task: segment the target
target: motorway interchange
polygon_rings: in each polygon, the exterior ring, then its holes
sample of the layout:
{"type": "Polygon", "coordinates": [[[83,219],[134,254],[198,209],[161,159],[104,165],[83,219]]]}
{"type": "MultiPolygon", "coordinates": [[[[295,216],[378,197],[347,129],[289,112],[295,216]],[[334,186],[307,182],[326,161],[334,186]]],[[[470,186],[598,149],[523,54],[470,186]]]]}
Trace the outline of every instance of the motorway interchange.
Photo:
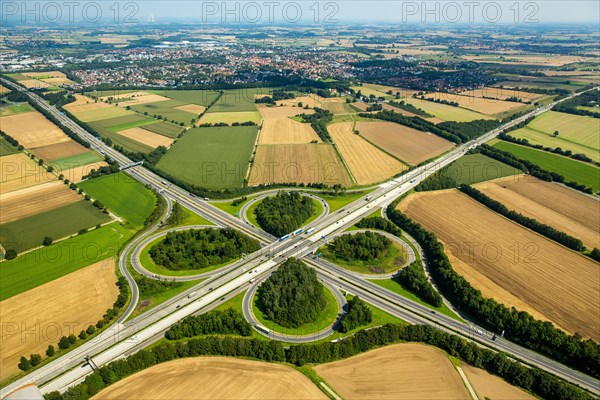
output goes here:
{"type": "MultiPolygon", "coordinates": [[[[479,334],[484,331],[470,323],[461,322],[441,314],[367,281],[364,277],[339,267],[322,259],[313,259],[311,254],[323,244],[322,237],[328,238],[340,233],[377,209],[387,207],[391,202],[417,185],[433,173],[461,157],[470,149],[493,138],[505,129],[552,108],[555,104],[547,105],[491,131],[477,139],[459,146],[438,159],[383,184],[366,196],[333,213],[326,208],[321,216],[306,227],[312,233],[293,235],[282,241],[259,229],[242,218],[236,218],[164,180],[141,165],[131,166],[131,160],[100,141],[38,96],[6,80],[1,80],[4,85],[26,93],[34,101],[91,144],[92,148],[116,161],[131,177],[158,190],[167,201],[167,216],[175,201],[220,227],[234,228],[260,240],[262,249],[218,270],[181,279],[191,280],[205,278],[202,282],[158,306],[128,320],[138,303],[139,291],[127,266],[128,257],[137,271],[152,278],[161,278],[143,269],[137,260],[140,250],[148,243],[160,235],[161,221],[131,242],[120,255],[119,268],[130,284],[132,296],[130,304],[118,321],[101,335],[0,390],[0,397],[25,384],[36,383],[44,393],[56,390],[63,391],[70,386],[83,380],[93,370],[84,360],[89,355],[96,365],[100,366],[128,355],[159,339],[170,326],[189,315],[204,312],[252,286],[251,291],[289,256],[300,258],[315,269],[320,280],[337,293],[345,292],[360,296],[366,302],[410,323],[431,325],[474,341],[483,346],[503,352],[525,363],[539,367],[598,394],[599,382],[595,379],[505,340],[492,340],[491,335],[479,334]],[[250,285],[250,276],[258,280],[250,285]]],[[[291,342],[298,342],[321,339],[330,333],[330,329],[309,337],[282,337],[270,332],[270,337],[291,342]]],[[[244,303],[249,309],[247,293],[244,303]]]]}

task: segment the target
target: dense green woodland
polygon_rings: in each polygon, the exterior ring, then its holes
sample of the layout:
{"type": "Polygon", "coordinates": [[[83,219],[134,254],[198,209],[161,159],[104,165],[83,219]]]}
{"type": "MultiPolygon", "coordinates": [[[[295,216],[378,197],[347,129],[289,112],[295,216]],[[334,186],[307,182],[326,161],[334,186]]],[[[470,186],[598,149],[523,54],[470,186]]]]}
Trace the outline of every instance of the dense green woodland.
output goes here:
{"type": "Polygon", "coordinates": [[[306,323],[317,321],[319,314],[326,308],[326,300],[323,286],[317,279],[316,272],[297,259],[290,258],[281,265],[277,271],[261,284],[257,292],[257,306],[266,318],[286,328],[296,328],[306,323]]]}
{"type": "Polygon", "coordinates": [[[360,326],[368,325],[372,320],[372,312],[368,305],[357,296],[347,302],[347,312],[340,324],[339,331],[343,333],[349,332],[360,326]]]}
{"type": "Polygon", "coordinates": [[[383,235],[375,232],[368,231],[351,234],[347,234],[337,237],[328,245],[328,249],[338,258],[350,262],[358,260],[365,261],[372,261],[384,258],[389,255],[389,252],[392,246],[392,241],[383,235]]]}
{"type": "Polygon", "coordinates": [[[70,388],[65,393],[51,392],[44,397],[48,400],[87,400],[108,386],[128,376],[154,365],[180,358],[210,355],[244,357],[272,362],[286,362],[300,366],[310,363],[324,363],[346,358],[379,347],[398,342],[418,342],[435,346],[464,361],[499,376],[509,382],[531,392],[537,396],[549,400],[592,400],[594,396],[571,384],[537,368],[530,368],[510,359],[503,354],[484,349],[473,343],[429,326],[419,325],[410,325],[404,326],[388,324],[381,327],[362,331],[336,343],[326,342],[311,344],[293,345],[287,348],[281,342],[252,339],[216,336],[210,336],[178,342],[163,342],[150,349],[144,349],[126,358],[115,361],[98,369],[86,377],[84,382],[70,388]]]}
{"type": "Polygon", "coordinates": [[[238,258],[244,253],[248,254],[261,249],[258,241],[230,228],[223,229],[207,228],[208,229],[195,230],[175,231],[167,233],[165,239],[151,248],[149,253],[153,261],[157,264],[172,270],[196,270],[223,263],[238,258]]]}
{"type": "Polygon", "coordinates": [[[170,340],[178,340],[184,338],[191,338],[197,336],[208,334],[234,334],[247,337],[252,335],[252,327],[244,318],[242,314],[232,308],[228,308],[227,310],[223,311],[216,310],[195,316],[189,316],[175,324],[166,332],[165,337],[170,340]]]}
{"type": "Polygon", "coordinates": [[[442,304],[442,298],[427,279],[422,263],[419,261],[415,261],[401,270],[393,279],[399,283],[407,290],[415,294],[420,298],[430,304],[436,307],[440,307],[442,304]]]}
{"type": "Polygon", "coordinates": [[[279,192],[277,195],[263,199],[261,203],[255,208],[256,220],[262,229],[271,234],[277,237],[281,237],[294,231],[302,226],[315,212],[315,207],[311,198],[303,196],[296,192],[279,192]]]}

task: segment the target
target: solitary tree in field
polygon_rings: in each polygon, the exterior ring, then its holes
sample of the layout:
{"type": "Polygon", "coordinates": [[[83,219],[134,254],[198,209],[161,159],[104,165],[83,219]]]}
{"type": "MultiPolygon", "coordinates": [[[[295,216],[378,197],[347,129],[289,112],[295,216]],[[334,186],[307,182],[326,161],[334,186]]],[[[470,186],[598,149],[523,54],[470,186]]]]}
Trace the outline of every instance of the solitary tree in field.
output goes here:
{"type": "Polygon", "coordinates": [[[50,357],[54,356],[55,352],[55,349],[53,345],[49,345],[46,351],[46,355],[49,357],[50,357]]]}
{"type": "Polygon", "coordinates": [[[52,244],[53,240],[51,237],[46,236],[46,238],[45,236],[42,243],[44,246],[48,246],[52,244]]]}
{"type": "Polygon", "coordinates": [[[553,134],[553,137],[555,137],[559,136],[559,131],[557,130],[555,130],[553,134]]]}
{"type": "Polygon", "coordinates": [[[15,258],[16,258],[17,254],[16,250],[12,249],[8,249],[6,252],[5,257],[6,260],[11,260],[15,258]]]}

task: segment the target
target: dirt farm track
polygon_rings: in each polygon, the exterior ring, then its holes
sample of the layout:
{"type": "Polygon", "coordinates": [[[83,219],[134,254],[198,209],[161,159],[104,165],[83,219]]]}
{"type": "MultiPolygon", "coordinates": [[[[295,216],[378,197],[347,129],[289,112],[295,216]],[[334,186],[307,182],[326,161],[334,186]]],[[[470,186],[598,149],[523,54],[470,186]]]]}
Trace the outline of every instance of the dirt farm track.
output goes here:
{"type": "Polygon", "coordinates": [[[93,400],[150,399],[154,400],[205,399],[299,399],[314,400],[327,398],[310,380],[294,369],[282,365],[224,357],[195,357],[168,362],[150,368],[127,378],[113,385],[94,396],[93,400]]]}

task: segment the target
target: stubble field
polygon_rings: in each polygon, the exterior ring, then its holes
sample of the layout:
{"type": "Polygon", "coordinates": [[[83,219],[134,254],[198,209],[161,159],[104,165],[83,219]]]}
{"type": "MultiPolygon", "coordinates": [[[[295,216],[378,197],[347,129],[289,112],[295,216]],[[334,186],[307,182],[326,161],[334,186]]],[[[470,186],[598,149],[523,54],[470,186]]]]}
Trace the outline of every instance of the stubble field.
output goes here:
{"type": "Polygon", "coordinates": [[[297,371],[287,366],[269,363],[222,357],[195,357],[168,362],[146,369],[111,386],[93,397],[94,400],[122,399],[131,398],[160,400],[195,399],[300,399],[328,399],[310,380],[297,371]]]}
{"type": "Polygon", "coordinates": [[[414,399],[468,399],[469,395],[458,373],[446,355],[436,348],[418,344],[407,343],[395,345],[370,351],[347,359],[317,366],[313,368],[332,388],[344,398],[349,399],[379,400],[414,399]]]}
{"type": "Polygon", "coordinates": [[[73,330],[76,335],[90,324],[95,324],[113,304],[118,294],[113,258],[109,258],[25,292],[0,302],[0,318],[4,324],[17,324],[17,332],[11,335],[7,334],[1,347],[0,381],[18,372],[17,364],[20,357],[38,353],[43,355],[49,343],[55,346],[62,335],[68,336],[69,323],[75,323],[73,330]],[[20,326],[26,326],[28,330],[35,330],[39,335],[28,335],[24,341],[21,337],[20,326]]]}
{"type": "Polygon", "coordinates": [[[56,126],[47,119],[41,114],[36,111],[23,113],[2,117],[0,119],[3,131],[7,134],[18,140],[21,145],[28,149],[49,145],[57,143],[70,141],[71,139],[67,136],[56,126]]]}
{"type": "Polygon", "coordinates": [[[159,146],[169,147],[173,143],[173,139],[151,132],[139,127],[136,127],[116,132],[120,135],[134,140],[150,147],[155,148],[159,146]]]}
{"type": "Polygon", "coordinates": [[[414,98],[409,98],[404,101],[422,109],[426,112],[433,115],[438,119],[445,121],[468,122],[481,119],[493,119],[493,117],[460,107],[456,107],[414,98]]]}
{"type": "Polygon", "coordinates": [[[56,176],[48,172],[24,154],[25,153],[17,153],[0,157],[0,184],[3,194],[33,186],[57,180],[56,176]]]}
{"type": "Polygon", "coordinates": [[[524,107],[523,103],[515,102],[511,102],[495,99],[490,99],[479,97],[472,97],[454,94],[434,92],[436,93],[431,93],[425,94],[425,98],[429,98],[445,100],[458,103],[460,107],[490,116],[498,115],[524,107]]]}
{"type": "Polygon", "coordinates": [[[467,364],[462,364],[462,368],[469,381],[480,399],[509,400],[535,400],[536,398],[528,393],[510,384],[498,377],[490,374],[485,370],[473,367],[467,364]]]}
{"type": "Polygon", "coordinates": [[[588,249],[596,247],[600,248],[600,238],[598,234],[600,230],[600,202],[592,197],[586,196],[575,191],[554,183],[542,181],[529,176],[520,176],[518,180],[512,177],[489,182],[485,182],[475,185],[477,189],[496,200],[501,202],[509,208],[582,240],[588,249]]]}
{"type": "Polygon", "coordinates": [[[320,141],[318,136],[309,123],[303,123],[287,118],[270,118],[265,120],[264,120],[259,137],[258,144],[282,144],[305,143],[309,143],[312,141],[320,141]]]}
{"type": "Polygon", "coordinates": [[[415,165],[439,155],[455,147],[452,143],[438,136],[413,129],[404,125],[388,122],[357,122],[356,127],[360,134],[373,143],[399,158],[410,165],[415,165]]]}
{"type": "Polygon", "coordinates": [[[597,341],[600,336],[600,318],[597,312],[597,305],[600,301],[600,281],[597,264],[590,259],[547,239],[508,220],[456,190],[419,193],[411,196],[400,203],[399,208],[430,231],[435,233],[444,244],[455,270],[466,279],[486,297],[491,297],[508,306],[514,306],[520,310],[527,311],[538,318],[550,321],[570,333],[578,332],[585,337],[590,337],[597,341]]]}
{"type": "Polygon", "coordinates": [[[330,125],[328,130],[333,140],[336,144],[354,177],[359,185],[375,183],[383,181],[407,169],[405,165],[372,145],[353,132],[353,122],[344,122],[330,125]]]}

